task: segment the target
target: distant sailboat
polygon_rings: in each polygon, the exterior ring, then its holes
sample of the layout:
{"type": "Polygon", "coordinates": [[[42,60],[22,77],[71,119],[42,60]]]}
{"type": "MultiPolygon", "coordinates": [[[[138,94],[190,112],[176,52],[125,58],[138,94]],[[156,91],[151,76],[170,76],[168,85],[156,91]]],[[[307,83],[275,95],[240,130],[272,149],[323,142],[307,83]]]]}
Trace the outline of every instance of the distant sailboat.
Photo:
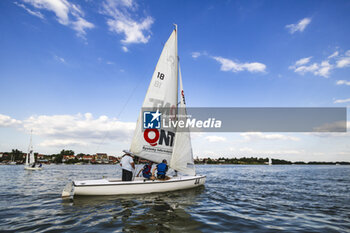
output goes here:
{"type": "Polygon", "coordinates": [[[40,167],[36,166],[34,153],[33,149],[32,140],[32,132],[31,130],[30,142],[27,155],[26,157],[26,161],[24,169],[29,170],[40,170],[42,169],[41,165],[40,167]]]}
{"type": "Polygon", "coordinates": [[[14,160],[14,155],[11,156],[11,161],[7,164],[12,165],[16,165],[16,162],[14,160]]]}
{"type": "MultiPolygon", "coordinates": [[[[192,188],[205,184],[206,177],[201,175],[197,175],[195,169],[192,151],[190,132],[182,130],[181,132],[176,129],[151,129],[152,132],[159,136],[160,132],[168,135],[168,140],[168,143],[157,143],[148,137],[148,131],[143,131],[142,128],[143,111],[141,109],[136,126],[129,153],[135,156],[152,161],[159,164],[164,159],[168,160],[169,167],[185,175],[174,176],[167,180],[147,180],[143,178],[137,177],[132,181],[121,181],[121,179],[106,179],[94,180],[74,181],[66,186],[62,193],[62,196],[79,195],[109,195],[132,194],[140,194],[171,191],[192,188]],[[169,135],[173,135],[170,143],[169,135]]],[[[175,27],[164,47],[154,72],[142,106],[144,108],[154,108],[154,101],[163,103],[167,106],[178,109],[179,117],[185,117],[186,108],[181,73],[178,63],[177,42],[177,27],[175,27]],[[178,104],[178,78],[180,82],[180,101],[178,104]]]]}
{"type": "Polygon", "coordinates": [[[272,161],[271,157],[267,158],[269,159],[268,165],[272,165],[272,161]]]}

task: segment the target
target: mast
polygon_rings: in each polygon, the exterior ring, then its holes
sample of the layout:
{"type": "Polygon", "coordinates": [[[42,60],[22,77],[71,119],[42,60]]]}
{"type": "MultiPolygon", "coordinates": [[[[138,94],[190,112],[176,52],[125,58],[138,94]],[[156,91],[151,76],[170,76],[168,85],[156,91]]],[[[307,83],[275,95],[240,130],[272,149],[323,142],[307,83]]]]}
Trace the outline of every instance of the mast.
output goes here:
{"type": "Polygon", "coordinates": [[[175,38],[175,45],[176,61],[176,76],[177,80],[176,85],[176,91],[177,89],[176,95],[177,104],[176,106],[178,110],[178,95],[179,89],[178,85],[179,73],[179,64],[178,47],[178,29],[177,31],[178,27],[177,24],[174,24],[175,38]]]}
{"type": "Polygon", "coordinates": [[[34,162],[33,157],[34,157],[33,154],[32,138],[32,129],[31,131],[30,142],[29,149],[28,158],[29,156],[28,163],[29,164],[34,162]]]}
{"type": "Polygon", "coordinates": [[[31,154],[32,140],[32,131],[31,129],[30,142],[28,149],[28,152],[26,156],[26,163],[25,163],[28,167],[29,163],[29,158],[31,154]]]}
{"type": "MultiPolygon", "coordinates": [[[[190,131],[189,129],[183,129],[179,131],[177,127],[176,133],[173,151],[170,163],[170,167],[178,171],[188,175],[196,175],[193,158],[193,154],[191,142],[190,131]]],[[[181,73],[180,64],[178,67],[179,72],[180,88],[181,97],[180,98],[178,113],[178,120],[186,121],[187,117],[185,97],[183,89],[182,77],[181,73]]]]}

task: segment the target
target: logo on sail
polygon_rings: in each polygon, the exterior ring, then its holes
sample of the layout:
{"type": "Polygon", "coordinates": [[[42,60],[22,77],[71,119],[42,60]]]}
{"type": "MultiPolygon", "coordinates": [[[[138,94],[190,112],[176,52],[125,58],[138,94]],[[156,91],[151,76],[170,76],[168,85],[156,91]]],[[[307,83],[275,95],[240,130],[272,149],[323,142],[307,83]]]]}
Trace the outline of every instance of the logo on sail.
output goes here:
{"type": "Polygon", "coordinates": [[[170,131],[161,130],[155,129],[145,129],[143,136],[146,141],[147,142],[152,146],[162,145],[165,146],[173,147],[174,137],[175,139],[175,133],[170,131]]]}
{"type": "Polygon", "coordinates": [[[144,111],[143,114],[143,125],[144,129],[160,129],[161,127],[161,114],[157,108],[157,111],[144,111]]]}

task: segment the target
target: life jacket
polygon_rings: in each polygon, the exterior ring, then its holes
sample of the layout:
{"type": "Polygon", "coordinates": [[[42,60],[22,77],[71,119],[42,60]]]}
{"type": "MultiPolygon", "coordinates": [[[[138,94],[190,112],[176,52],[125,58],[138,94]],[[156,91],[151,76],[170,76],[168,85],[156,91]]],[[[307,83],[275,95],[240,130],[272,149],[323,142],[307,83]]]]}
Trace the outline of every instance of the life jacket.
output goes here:
{"type": "Polygon", "coordinates": [[[168,167],[165,163],[161,163],[157,165],[157,174],[160,175],[165,175],[168,169],[168,167]]]}
{"type": "Polygon", "coordinates": [[[142,173],[143,173],[143,176],[150,176],[151,174],[151,165],[149,164],[145,164],[147,165],[144,165],[142,173]]]}

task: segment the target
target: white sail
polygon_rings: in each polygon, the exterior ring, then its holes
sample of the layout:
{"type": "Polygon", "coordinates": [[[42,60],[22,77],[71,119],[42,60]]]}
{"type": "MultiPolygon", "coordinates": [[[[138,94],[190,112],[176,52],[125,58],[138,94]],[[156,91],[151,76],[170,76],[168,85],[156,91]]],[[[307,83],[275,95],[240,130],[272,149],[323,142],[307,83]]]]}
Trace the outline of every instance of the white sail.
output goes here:
{"type": "MultiPolygon", "coordinates": [[[[195,169],[192,149],[190,132],[188,128],[186,129],[182,129],[181,131],[177,131],[174,144],[173,152],[170,164],[170,167],[177,171],[184,173],[188,175],[196,175],[195,169]]],[[[180,89],[180,103],[178,111],[178,121],[186,121],[187,117],[186,106],[181,74],[180,65],[179,67],[180,89]]]]}
{"type": "Polygon", "coordinates": [[[32,132],[31,130],[30,145],[29,143],[28,153],[26,157],[26,166],[32,165],[35,161],[33,149],[32,142],[32,132]]]}
{"type": "MultiPolygon", "coordinates": [[[[155,111],[160,108],[177,109],[178,75],[177,36],[177,29],[175,29],[165,44],[152,77],[150,84],[143,103],[142,108],[151,108],[155,111]]],[[[175,135],[175,129],[165,130],[163,128],[157,129],[152,129],[142,130],[143,124],[143,111],[140,111],[131,145],[130,151],[139,157],[158,163],[165,159],[169,162],[171,158],[175,135]]],[[[162,112],[163,115],[167,113],[162,112]]]]}
{"type": "Polygon", "coordinates": [[[26,156],[26,160],[25,165],[28,166],[29,164],[30,148],[29,150],[28,148],[28,152],[26,156]]]}
{"type": "Polygon", "coordinates": [[[268,158],[269,160],[268,164],[271,165],[272,165],[272,161],[271,157],[268,158]]]}

